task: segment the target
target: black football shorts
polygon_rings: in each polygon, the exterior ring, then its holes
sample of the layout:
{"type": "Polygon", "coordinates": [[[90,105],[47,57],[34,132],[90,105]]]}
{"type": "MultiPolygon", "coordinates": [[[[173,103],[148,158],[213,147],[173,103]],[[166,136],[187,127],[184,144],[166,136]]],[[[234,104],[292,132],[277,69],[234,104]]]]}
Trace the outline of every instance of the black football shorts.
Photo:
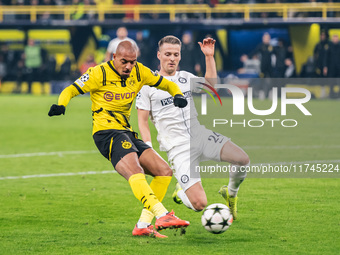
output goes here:
{"type": "Polygon", "coordinates": [[[151,147],[146,144],[140,139],[138,139],[137,133],[125,130],[119,130],[111,129],[109,130],[104,130],[96,132],[93,136],[93,138],[97,147],[103,156],[113,163],[111,164],[115,167],[118,162],[126,155],[132,152],[136,152],[139,158],[143,151],[151,147]]]}

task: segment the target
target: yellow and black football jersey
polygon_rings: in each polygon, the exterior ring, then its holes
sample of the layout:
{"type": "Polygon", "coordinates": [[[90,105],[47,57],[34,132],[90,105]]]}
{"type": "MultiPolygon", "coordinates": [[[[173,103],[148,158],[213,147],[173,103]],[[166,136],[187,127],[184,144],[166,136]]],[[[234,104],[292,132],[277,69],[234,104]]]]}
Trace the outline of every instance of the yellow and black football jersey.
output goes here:
{"type": "Polygon", "coordinates": [[[177,94],[183,94],[176,83],[172,82],[153,72],[148,68],[137,62],[130,75],[127,79],[123,79],[119,74],[115,68],[112,61],[109,61],[88,69],[79,79],[77,79],[74,83],[63,90],[59,97],[58,104],[67,106],[72,97],[90,92],[92,103],[93,127],[93,134],[101,130],[115,129],[120,130],[128,130],[132,131],[129,121],[133,101],[137,94],[144,85],[152,86],[167,91],[173,96],[177,94]]]}

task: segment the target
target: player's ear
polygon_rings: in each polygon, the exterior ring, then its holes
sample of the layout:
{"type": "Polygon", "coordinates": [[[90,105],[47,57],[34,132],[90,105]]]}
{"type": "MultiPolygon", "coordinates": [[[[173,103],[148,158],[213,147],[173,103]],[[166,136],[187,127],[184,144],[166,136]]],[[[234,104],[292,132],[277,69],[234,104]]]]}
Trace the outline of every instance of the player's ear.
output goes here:
{"type": "Polygon", "coordinates": [[[157,51],[157,57],[160,61],[160,51],[157,51]]]}
{"type": "Polygon", "coordinates": [[[116,54],[114,52],[112,55],[112,59],[113,61],[116,57],[116,54]]]}

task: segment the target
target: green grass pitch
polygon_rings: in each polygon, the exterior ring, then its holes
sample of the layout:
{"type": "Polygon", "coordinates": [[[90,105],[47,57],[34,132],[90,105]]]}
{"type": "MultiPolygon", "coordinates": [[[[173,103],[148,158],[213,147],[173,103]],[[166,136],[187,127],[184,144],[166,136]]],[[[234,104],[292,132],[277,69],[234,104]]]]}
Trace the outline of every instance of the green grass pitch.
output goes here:
{"type": "MultiPolygon", "coordinates": [[[[131,232],[140,214],[142,206],[133,195],[127,182],[116,173],[98,173],[114,169],[97,151],[91,136],[91,124],[90,99],[86,95],[73,99],[67,108],[65,116],[51,118],[47,116],[50,105],[56,102],[58,96],[0,95],[0,254],[207,254],[339,254],[340,248],[339,236],[340,230],[340,183],[338,178],[247,178],[239,191],[239,217],[226,232],[220,235],[212,235],[201,226],[200,219],[201,215],[173,202],[171,196],[175,183],[173,179],[163,203],[166,207],[175,211],[178,216],[191,222],[186,234],[182,236],[173,230],[162,231],[170,238],[161,240],[144,237],[133,237],[131,232]],[[58,176],[40,177],[44,174],[65,174],[58,176]],[[23,178],[8,179],[14,177],[27,176],[23,178]]],[[[288,109],[289,117],[298,120],[299,124],[296,128],[268,127],[259,128],[218,126],[217,131],[229,136],[249,154],[252,163],[273,162],[334,162],[340,165],[340,126],[339,101],[313,100],[306,105],[313,115],[309,117],[304,116],[292,106],[288,109]]],[[[227,184],[227,178],[204,178],[203,183],[210,203],[224,202],[217,192],[221,185],[227,184]]],[[[256,101],[257,106],[266,109],[270,101],[256,101]]],[[[132,126],[138,130],[135,111],[131,120],[132,126]]],[[[231,105],[231,99],[224,99],[223,103],[231,105]]],[[[209,112],[218,106],[209,106],[209,112]]],[[[283,118],[276,112],[273,117],[283,118]]],[[[244,118],[251,118],[248,112],[244,118]]],[[[229,113],[223,118],[230,119],[229,113]]],[[[154,140],[156,132],[152,129],[154,140]]],[[[220,118],[224,115],[217,111],[220,118]]]]}

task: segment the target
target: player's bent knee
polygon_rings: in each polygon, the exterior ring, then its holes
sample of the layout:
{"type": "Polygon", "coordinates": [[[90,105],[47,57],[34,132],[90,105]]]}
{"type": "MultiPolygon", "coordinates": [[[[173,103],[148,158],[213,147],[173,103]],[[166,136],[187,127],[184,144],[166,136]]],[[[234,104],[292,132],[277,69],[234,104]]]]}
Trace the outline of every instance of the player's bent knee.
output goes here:
{"type": "Polygon", "coordinates": [[[249,164],[250,162],[249,156],[245,153],[239,160],[238,164],[241,166],[244,166],[249,164]]]}
{"type": "Polygon", "coordinates": [[[173,174],[173,172],[167,163],[166,163],[159,165],[157,173],[158,176],[172,176],[173,174]]]}
{"type": "Polygon", "coordinates": [[[236,157],[234,158],[234,162],[231,163],[239,166],[245,166],[249,164],[250,162],[249,156],[244,152],[240,152],[242,153],[238,153],[236,157]]]}
{"type": "Polygon", "coordinates": [[[160,175],[165,176],[172,176],[172,171],[169,165],[165,162],[159,167],[160,174],[161,173],[160,175]]]}
{"type": "Polygon", "coordinates": [[[205,208],[207,204],[205,203],[196,203],[192,205],[194,206],[192,207],[194,207],[196,211],[201,211],[205,208]]]}
{"type": "Polygon", "coordinates": [[[172,176],[173,174],[173,172],[169,166],[163,169],[165,170],[162,170],[162,176],[172,176]]]}
{"type": "Polygon", "coordinates": [[[207,205],[207,200],[205,199],[198,199],[194,201],[191,201],[192,205],[195,209],[197,211],[202,211],[207,205]]]}

